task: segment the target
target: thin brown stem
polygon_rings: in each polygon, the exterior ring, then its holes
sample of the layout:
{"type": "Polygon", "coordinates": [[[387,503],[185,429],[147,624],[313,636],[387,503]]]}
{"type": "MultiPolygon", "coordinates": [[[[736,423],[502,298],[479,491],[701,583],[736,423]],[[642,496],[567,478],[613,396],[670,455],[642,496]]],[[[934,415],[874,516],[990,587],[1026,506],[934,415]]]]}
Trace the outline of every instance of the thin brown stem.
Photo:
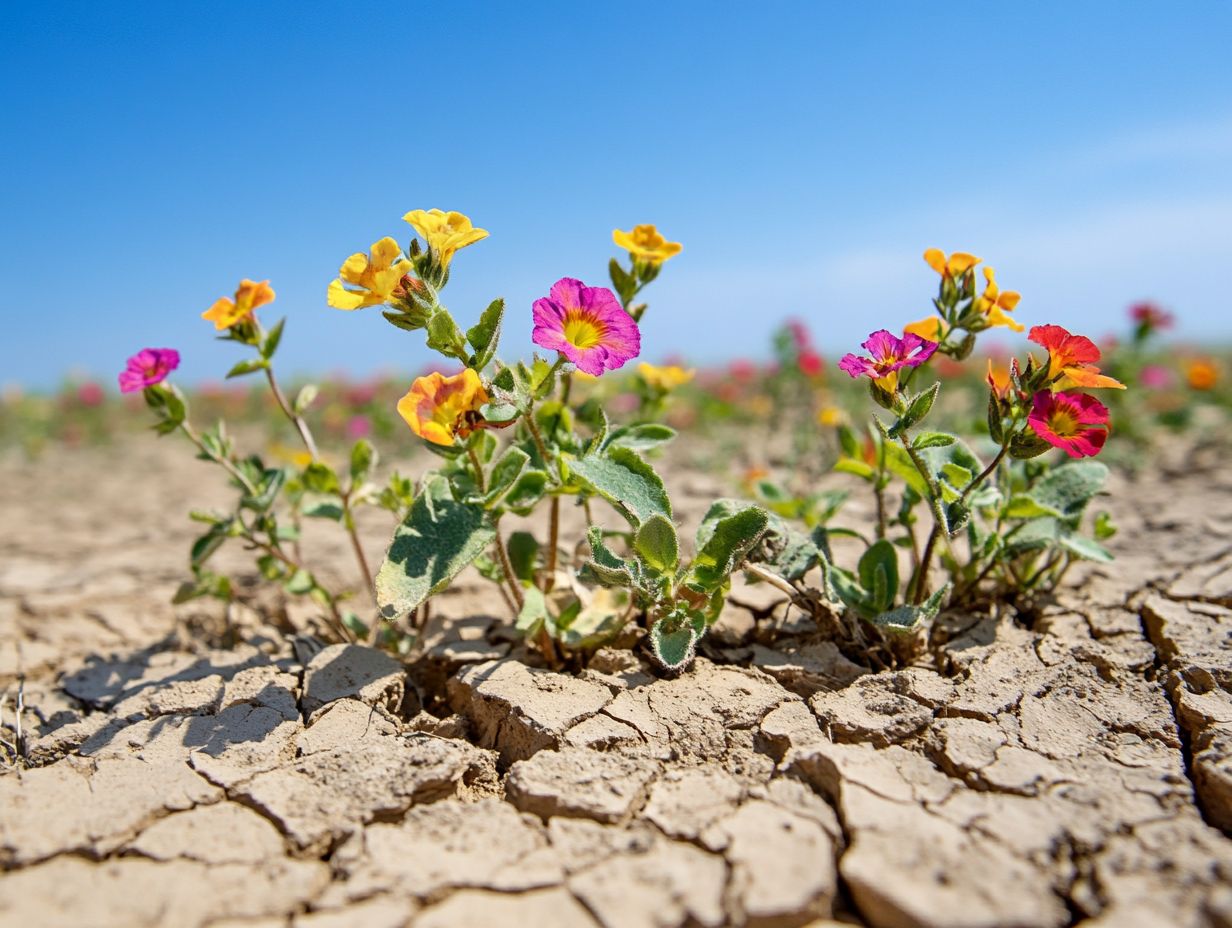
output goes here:
{"type": "MultiPolygon", "coordinates": [[[[533,441],[545,467],[550,465],[551,459],[541,433],[534,418],[533,407],[524,414],[523,418],[527,425],[533,441]]],[[[553,482],[556,482],[556,476],[552,474],[553,478],[553,482]]]]}
{"type": "Polygon", "coordinates": [[[294,412],[278,384],[271,367],[266,367],[265,372],[269,385],[278,405],[286,417],[290,420],[297,430],[306,448],[314,460],[320,457],[313,437],[304,419],[294,412]]]}
{"type": "Polygon", "coordinates": [[[359,539],[348,495],[343,497],[344,507],[344,520],[347,533],[368,592],[375,603],[375,589],[374,578],[364,551],[359,539]]]}
{"type": "Polygon", "coordinates": [[[557,558],[559,539],[560,498],[556,496],[552,496],[549,509],[549,535],[545,574],[543,585],[544,592],[551,592],[554,586],[557,566],[557,558]]]}
{"type": "Polygon", "coordinates": [[[524,598],[510,559],[504,539],[498,529],[494,543],[503,572],[515,605],[519,613],[524,605],[524,598]]]}

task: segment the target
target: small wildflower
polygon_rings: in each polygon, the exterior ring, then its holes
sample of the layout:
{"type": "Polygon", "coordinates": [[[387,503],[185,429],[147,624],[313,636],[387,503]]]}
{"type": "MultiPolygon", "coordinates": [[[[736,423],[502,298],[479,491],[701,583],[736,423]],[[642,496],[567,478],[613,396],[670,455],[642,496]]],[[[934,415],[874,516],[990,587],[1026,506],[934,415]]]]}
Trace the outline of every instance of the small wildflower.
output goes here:
{"type": "Polygon", "coordinates": [[[817,420],[819,424],[825,427],[837,427],[846,424],[848,417],[844,410],[836,406],[827,404],[821,407],[817,415],[817,420]]]}
{"type": "Polygon", "coordinates": [[[465,438],[484,424],[478,409],[490,400],[478,375],[474,370],[468,368],[456,375],[447,377],[437,372],[416,379],[407,393],[397,402],[397,411],[416,435],[436,444],[453,445],[455,437],[465,438]]]}
{"type": "Polygon", "coordinates": [[[219,299],[207,310],[202,314],[202,318],[214,323],[216,330],[226,330],[248,319],[256,308],[271,302],[276,298],[268,280],[257,282],[243,278],[236,291],[234,299],[224,297],[219,299]]]}
{"type": "Polygon", "coordinates": [[[994,269],[985,265],[983,272],[986,282],[985,290],[975,301],[976,308],[985,315],[989,326],[1005,326],[1016,332],[1023,332],[1024,326],[1007,315],[1016,307],[1021,298],[1019,293],[1011,291],[1001,291],[996,283],[994,269]]]}
{"type": "Polygon", "coordinates": [[[933,270],[944,277],[954,278],[962,275],[971,268],[980,263],[981,259],[968,253],[956,252],[948,257],[941,250],[933,248],[925,251],[923,255],[924,259],[933,270]]]}
{"type": "Polygon", "coordinates": [[[1174,379],[1173,372],[1166,367],[1156,364],[1144,366],[1139,375],[1139,382],[1144,386],[1151,389],[1165,389],[1173,385],[1174,379]]]}
{"type": "Polygon", "coordinates": [[[1212,360],[1205,359],[1197,359],[1187,362],[1185,370],[1187,384],[1194,390],[1205,391],[1212,390],[1219,380],[1219,369],[1212,360]]]}
{"type": "Polygon", "coordinates": [[[640,352],[640,334],[636,323],[609,289],[598,287],[587,287],[577,279],[563,278],[552,286],[549,296],[534,301],[532,342],[542,347],[558,351],[581,371],[597,376],[608,370],[618,369],[640,352]]]}
{"type": "Polygon", "coordinates": [[[1009,367],[995,364],[990,357],[987,363],[987,370],[986,381],[999,400],[1008,400],[1012,387],[1012,381],[1009,367]]]}
{"type": "Polygon", "coordinates": [[[688,383],[693,380],[696,372],[691,369],[687,370],[676,365],[657,366],[641,362],[638,366],[638,373],[648,386],[663,393],[667,393],[678,387],[688,383]]]}
{"type": "Polygon", "coordinates": [[[369,437],[372,432],[372,423],[368,416],[361,414],[356,414],[347,420],[346,429],[346,434],[349,439],[354,440],[369,437]]]}
{"type": "Polygon", "coordinates": [[[810,347],[802,347],[799,352],[797,358],[797,365],[800,372],[807,377],[814,378],[820,376],[823,370],[823,360],[820,354],[810,347]]]}
{"type": "Polygon", "coordinates": [[[630,233],[618,229],[613,231],[613,239],[616,245],[627,250],[636,259],[655,265],[660,264],[680,253],[683,247],[680,243],[668,242],[653,224],[636,225],[630,233]]]}
{"type": "Polygon", "coordinates": [[[938,348],[937,343],[909,333],[899,339],[887,330],[877,330],[861,346],[870,353],[871,357],[860,357],[850,353],[846,355],[838,362],[838,366],[852,377],[868,376],[889,393],[897,389],[898,371],[904,367],[916,367],[928,360],[938,348]]]}
{"type": "Polygon", "coordinates": [[[462,248],[486,238],[489,234],[486,230],[473,227],[471,219],[457,211],[444,212],[438,209],[409,211],[403,218],[424,238],[430,248],[435,250],[442,266],[447,267],[455,253],[462,248]]]}
{"type": "Polygon", "coordinates": [[[103,389],[99,384],[91,381],[80,385],[77,391],[77,398],[79,403],[87,407],[95,407],[100,406],[104,402],[105,396],[103,389]]]}
{"type": "Polygon", "coordinates": [[[1028,416],[1028,425],[1038,436],[1054,446],[1060,448],[1073,458],[1090,457],[1098,454],[1107,440],[1109,417],[1108,409],[1092,396],[1080,393],[1053,392],[1043,389],[1033,396],[1032,409],[1028,416]]]}
{"type": "Polygon", "coordinates": [[[913,334],[928,341],[941,342],[950,329],[949,325],[940,316],[933,316],[912,323],[904,327],[904,334],[913,334]]]}
{"type": "Polygon", "coordinates": [[[1173,314],[1164,310],[1156,304],[1148,301],[1144,301],[1131,306],[1129,312],[1132,321],[1146,334],[1150,332],[1173,327],[1175,323],[1175,318],[1173,314]]]}
{"type": "Polygon", "coordinates": [[[1101,351],[1088,337],[1073,335],[1059,325],[1033,326],[1028,335],[1029,340],[1047,349],[1049,356],[1049,367],[1048,376],[1054,390],[1063,390],[1072,387],[1125,389],[1124,385],[1113,378],[1102,374],[1094,364],[1101,359],[1101,351]]]}
{"type": "Polygon", "coordinates": [[[372,245],[369,255],[354,253],[344,261],[339,272],[340,276],[328,285],[327,302],[332,307],[348,311],[391,302],[397,290],[403,286],[403,279],[412,269],[411,262],[401,259],[401,248],[392,237],[385,237],[372,245]],[[352,285],[360,289],[348,289],[343,283],[352,285]]]}
{"type": "Polygon", "coordinates": [[[126,369],[118,375],[119,387],[122,393],[133,393],[162,382],[180,364],[180,356],[177,350],[166,348],[146,348],[129,358],[126,363],[126,369]]]}

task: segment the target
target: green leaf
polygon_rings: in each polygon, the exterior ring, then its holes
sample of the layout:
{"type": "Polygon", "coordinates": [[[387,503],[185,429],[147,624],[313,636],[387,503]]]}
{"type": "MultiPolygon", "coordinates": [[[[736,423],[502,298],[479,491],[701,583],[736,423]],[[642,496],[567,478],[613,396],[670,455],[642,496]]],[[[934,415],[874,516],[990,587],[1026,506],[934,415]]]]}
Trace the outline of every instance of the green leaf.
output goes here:
{"type": "Polygon", "coordinates": [[[1016,459],[1031,459],[1052,450],[1052,445],[1028,429],[1013,435],[1010,441],[1009,450],[1010,456],[1016,459]]]}
{"type": "Polygon", "coordinates": [[[862,460],[850,457],[841,457],[834,465],[834,471],[849,473],[865,479],[872,480],[875,474],[874,467],[862,460]]]}
{"type": "Polygon", "coordinates": [[[928,483],[912,461],[906,450],[897,444],[887,442],[884,447],[886,469],[893,473],[905,481],[908,486],[922,498],[926,499],[930,497],[928,483]]]}
{"type": "Polygon", "coordinates": [[[686,668],[694,659],[696,646],[701,635],[691,623],[671,624],[666,618],[656,623],[651,630],[649,640],[652,655],[664,670],[670,672],[678,672],[686,668]]]}
{"type": "Polygon", "coordinates": [[[766,511],[758,507],[748,507],[714,523],[707,539],[701,543],[688,575],[689,581],[709,593],[724,587],[730,576],[761,538],[768,526],[770,517],[766,511]]]}
{"type": "Polygon", "coordinates": [[[439,477],[433,479],[416,499],[407,516],[396,530],[386,558],[376,577],[377,600],[383,617],[390,618],[406,613],[446,587],[451,580],[482,553],[494,539],[496,533],[483,507],[456,502],[446,481],[439,477]]]}
{"type": "Polygon", "coordinates": [[[542,591],[533,585],[523,589],[523,605],[517,617],[515,624],[515,629],[525,637],[536,636],[549,618],[546,599],[542,591]]]}
{"type": "Polygon", "coordinates": [[[655,514],[640,526],[634,538],[634,549],[644,562],[655,571],[662,574],[674,574],[679,561],[679,545],[675,526],[669,519],[655,514]]]}
{"type": "Polygon", "coordinates": [[[922,623],[930,621],[938,614],[941,604],[949,591],[951,585],[947,584],[934,592],[922,605],[906,605],[880,613],[874,617],[870,621],[884,632],[891,635],[913,633],[922,623]]]}
{"type": "Polygon", "coordinates": [[[293,410],[296,415],[302,415],[311,405],[317,397],[319,392],[318,387],[314,384],[306,384],[299,391],[293,403],[293,410]]]}
{"type": "Polygon", "coordinates": [[[469,362],[469,366],[480,372],[491,362],[497,349],[501,331],[505,306],[503,299],[499,298],[491,302],[481,315],[479,321],[466,332],[466,339],[475,352],[469,362]]]}
{"type": "Polygon", "coordinates": [[[598,526],[591,526],[588,532],[588,541],[593,555],[587,565],[599,582],[606,586],[630,588],[636,584],[633,572],[633,565],[610,550],[605,543],[602,529],[598,526]]]}
{"type": "Polygon", "coordinates": [[[273,357],[281,340],[286,321],[286,317],[282,317],[267,333],[264,341],[260,347],[260,352],[263,358],[267,360],[273,357]]]}
{"type": "Polygon", "coordinates": [[[1063,465],[1051,471],[1043,477],[1023,495],[1033,503],[1041,513],[1075,523],[1085,509],[1090,499],[1100,492],[1108,476],[1108,468],[1104,464],[1093,461],[1080,461],[1063,465]]]}
{"type": "Polygon", "coordinates": [[[930,388],[913,397],[907,407],[898,420],[889,430],[889,437],[894,438],[919,422],[929,413],[941,386],[938,381],[930,388]]]}
{"type": "Polygon", "coordinates": [[[307,570],[300,568],[293,573],[283,584],[285,590],[289,593],[296,595],[303,595],[309,593],[315,588],[316,584],[314,578],[307,570]]]}
{"type": "Polygon", "coordinates": [[[643,423],[645,424],[622,426],[611,431],[601,446],[608,447],[623,447],[638,451],[650,450],[673,440],[677,434],[675,430],[665,425],[653,423],[643,423]]]}
{"type": "Polygon", "coordinates": [[[214,525],[204,534],[196,539],[190,550],[190,565],[195,570],[211,557],[230,535],[231,521],[228,521],[214,525]]]}
{"type": "Polygon", "coordinates": [[[341,490],[340,484],[337,474],[329,465],[319,460],[314,460],[303,470],[301,478],[305,488],[309,491],[321,494],[340,494],[341,490]]]}
{"type": "Polygon", "coordinates": [[[481,416],[488,422],[500,424],[514,420],[520,414],[516,405],[505,403],[489,403],[481,406],[479,410],[481,416]]]}
{"type": "Polygon", "coordinates": [[[887,610],[897,596],[899,581],[897,552],[892,543],[883,538],[867,548],[858,563],[858,573],[860,585],[871,594],[871,605],[874,610],[879,611],[887,610]]]}
{"type": "Polygon", "coordinates": [[[1000,405],[995,392],[990,390],[987,414],[987,422],[991,440],[999,445],[1003,443],[1004,435],[1000,405]]]}
{"type": "Polygon", "coordinates": [[[367,439],[359,439],[352,447],[350,458],[350,471],[353,484],[357,484],[365,480],[378,459],[377,451],[367,439]]]}
{"type": "Polygon", "coordinates": [[[522,531],[514,531],[508,538],[506,547],[512,569],[518,579],[529,582],[533,580],[540,546],[534,536],[528,532],[522,531]]]}
{"type": "Polygon", "coordinates": [[[1107,540],[1115,536],[1118,530],[1117,526],[1114,524],[1110,515],[1107,511],[1101,511],[1096,514],[1094,525],[1094,530],[1095,538],[1100,541],[1107,540]]]}
{"type": "Polygon", "coordinates": [[[526,452],[515,446],[509,446],[494,464],[490,475],[487,492],[483,497],[483,505],[490,509],[499,503],[506,493],[510,491],[525,469],[530,459],[526,452]]]}
{"type": "Polygon", "coordinates": [[[505,494],[502,503],[505,508],[519,515],[528,515],[543,497],[548,484],[548,475],[544,470],[530,469],[524,471],[505,494]]]}
{"type": "Polygon", "coordinates": [[[1114,558],[1105,548],[1096,541],[1073,531],[1064,530],[1059,534],[1058,542],[1061,548],[1080,558],[1105,563],[1113,562],[1114,558]]]}
{"type": "Polygon", "coordinates": [[[439,309],[430,318],[427,325],[427,346],[449,357],[456,358],[464,363],[469,359],[465,338],[450,313],[444,309],[439,309]]]}
{"type": "Polygon", "coordinates": [[[917,436],[912,443],[914,449],[919,450],[930,448],[947,446],[952,444],[957,440],[956,436],[947,433],[937,432],[924,432],[917,436]]]}
{"type": "Polygon", "coordinates": [[[862,459],[862,451],[861,444],[855,432],[848,425],[841,425],[838,430],[840,445],[845,455],[852,458],[862,459]]]}
{"type": "Polygon", "coordinates": [[[671,518],[672,514],[671,504],[661,479],[651,466],[629,448],[615,447],[607,449],[603,453],[570,460],[568,466],[570,473],[579,478],[595,493],[613,505],[635,528],[655,514],[671,518]]]}
{"type": "Polygon", "coordinates": [[[327,499],[307,505],[302,510],[304,517],[319,518],[341,521],[344,514],[344,510],[339,499],[335,498],[331,500],[327,499]]]}
{"type": "Polygon", "coordinates": [[[242,376],[266,369],[269,365],[267,360],[263,359],[252,359],[239,362],[233,366],[226,375],[227,379],[242,376]]]}

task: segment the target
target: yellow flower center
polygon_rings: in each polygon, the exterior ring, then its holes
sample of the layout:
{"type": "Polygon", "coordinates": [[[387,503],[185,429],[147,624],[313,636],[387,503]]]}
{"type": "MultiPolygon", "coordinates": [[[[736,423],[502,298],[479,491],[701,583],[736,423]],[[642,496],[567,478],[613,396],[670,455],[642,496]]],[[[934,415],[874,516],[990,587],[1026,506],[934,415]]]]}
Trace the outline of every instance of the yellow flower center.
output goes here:
{"type": "Polygon", "coordinates": [[[563,333],[566,339],[573,347],[583,350],[593,347],[601,341],[605,333],[605,328],[601,322],[592,316],[579,310],[572,310],[566,313],[563,328],[563,333]]]}
{"type": "Polygon", "coordinates": [[[1049,419],[1049,427],[1057,436],[1065,438],[1072,437],[1079,432],[1078,422],[1070,412],[1065,410],[1058,410],[1053,412],[1049,419]]]}

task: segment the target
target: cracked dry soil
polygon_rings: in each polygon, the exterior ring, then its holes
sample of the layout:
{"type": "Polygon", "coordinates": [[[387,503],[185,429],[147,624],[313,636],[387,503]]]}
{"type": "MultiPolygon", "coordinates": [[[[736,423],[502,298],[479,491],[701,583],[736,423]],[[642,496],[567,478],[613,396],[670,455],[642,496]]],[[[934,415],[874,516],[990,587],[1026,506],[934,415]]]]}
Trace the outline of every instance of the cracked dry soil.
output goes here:
{"type": "MultiPolygon", "coordinates": [[[[27,926],[550,926],[1020,926],[1232,926],[1232,474],[1218,462],[1160,469],[1114,487],[1116,564],[1072,570],[1068,589],[1022,616],[956,621],[929,664],[872,675],[845,660],[764,587],[740,587],[697,666],[676,680],[657,679],[629,652],[602,651],[581,675],[553,673],[526,663],[477,585],[443,596],[420,659],[408,667],[365,647],[316,645],[295,610],[235,611],[237,642],[220,647],[218,617],[200,604],[170,607],[191,528],[180,521],[181,500],[209,503],[202,472],[145,443],[127,451],[122,469],[102,451],[68,455],[41,467],[0,464],[0,682],[6,693],[3,736],[12,742],[17,675],[23,672],[28,766],[0,773],[0,925],[27,926]],[[134,492],[129,473],[149,475],[134,492]],[[53,503],[52,483],[70,488],[53,503]]],[[[716,488],[696,479],[678,492],[689,525],[716,488]]],[[[344,564],[345,549],[321,542],[330,563],[344,564]]],[[[388,525],[368,525],[374,551],[388,525]]]]}

